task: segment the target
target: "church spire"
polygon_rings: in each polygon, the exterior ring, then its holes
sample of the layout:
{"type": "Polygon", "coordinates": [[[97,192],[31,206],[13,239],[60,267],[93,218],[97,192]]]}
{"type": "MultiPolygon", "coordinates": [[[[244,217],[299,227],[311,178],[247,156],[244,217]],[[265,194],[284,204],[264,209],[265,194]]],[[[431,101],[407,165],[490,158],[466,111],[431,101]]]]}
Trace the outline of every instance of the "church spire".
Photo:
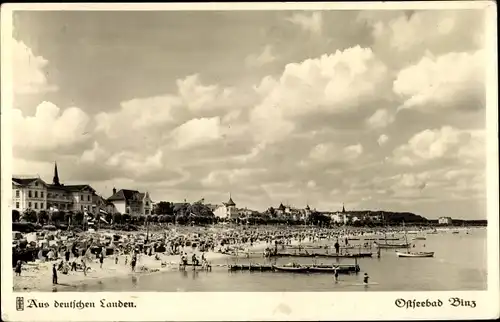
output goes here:
{"type": "Polygon", "coordinates": [[[345,213],[345,207],[343,203],[342,213],[345,213]]]}
{"type": "Polygon", "coordinates": [[[55,162],[54,172],[53,183],[53,184],[58,186],[59,185],[60,185],[58,173],[57,162],[55,162]]]}

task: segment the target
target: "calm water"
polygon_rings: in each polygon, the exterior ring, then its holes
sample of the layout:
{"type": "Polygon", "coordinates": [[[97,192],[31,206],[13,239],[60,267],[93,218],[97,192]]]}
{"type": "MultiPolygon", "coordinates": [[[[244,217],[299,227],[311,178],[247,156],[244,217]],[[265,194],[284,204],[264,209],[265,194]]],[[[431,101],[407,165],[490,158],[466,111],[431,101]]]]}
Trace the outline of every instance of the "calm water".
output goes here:
{"type": "MultiPolygon", "coordinates": [[[[381,257],[365,258],[357,259],[361,269],[361,274],[341,275],[337,284],[329,274],[304,274],[261,272],[228,272],[226,268],[214,268],[212,272],[193,271],[189,269],[183,272],[177,271],[117,279],[110,279],[94,284],[82,286],[67,291],[161,291],[165,292],[186,291],[238,291],[242,292],[261,291],[393,291],[435,291],[458,290],[485,290],[487,286],[487,268],[486,229],[471,229],[467,235],[463,230],[458,235],[447,232],[426,235],[427,240],[417,242],[422,246],[426,246],[417,250],[435,251],[435,258],[398,258],[395,250],[382,250],[381,257]],[[360,285],[364,272],[369,274],[371,282],[379,283],[367,287],[360,285]]],[[[313,259],[279,258],[276,263],[281,264],[290,263],[292,260],[306,264],[311,264],[313,259]]],[[[337,263],[335,259],[318,259],[317,263],[337,263]]],[[[354,259],[341,259],[338,263],[354,263],[354,259]]],[[[253,263],[265,263],[263,258],[252,258],[253,263]]],[[[241,264],[250,260],[241,260],[237,262],[241,264]]]]}

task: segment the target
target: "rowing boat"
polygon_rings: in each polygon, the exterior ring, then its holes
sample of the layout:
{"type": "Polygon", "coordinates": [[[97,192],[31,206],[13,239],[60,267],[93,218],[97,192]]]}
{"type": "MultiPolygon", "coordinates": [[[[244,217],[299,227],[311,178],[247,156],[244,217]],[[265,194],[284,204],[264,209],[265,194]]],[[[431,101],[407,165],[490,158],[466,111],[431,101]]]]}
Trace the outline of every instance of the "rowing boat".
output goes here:
{"type": "Polygon", "coordinates": [[[399,252],[397,253],[398,257],[417,258],[423,258],[434,257],[434,252],[409,252],[405,253],[401,252],[399,252]]]}
{"type": "Polygon", "coordinates": [[[304,273],[308,271],[308,267],[296,267],[278,266],[273,266],[274,269],[278,271],[294,272],[299,273],[304,273]]]}

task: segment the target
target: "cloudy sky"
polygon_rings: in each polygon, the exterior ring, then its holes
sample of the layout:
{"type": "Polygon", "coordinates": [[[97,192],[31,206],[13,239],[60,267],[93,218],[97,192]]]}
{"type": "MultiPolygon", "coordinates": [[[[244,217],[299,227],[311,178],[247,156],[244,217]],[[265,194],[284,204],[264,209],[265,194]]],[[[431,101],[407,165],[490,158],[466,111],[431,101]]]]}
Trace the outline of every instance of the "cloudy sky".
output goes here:
{"type": "Polygon", "coordinates": [[[67,183],[90,183],[103,197],[109,197],[113,187],[149,191],[155,201],[205,200],[214,203],[227,201],[230,191],[237,205],[262,210],[282,202],[303,208],[307,203],[320,210],[337,210],[345,203],[347,209],[381,209],[414,212],[432,219],[444,214],[456,218],[485,218],[485,60],[484,12],[476,10],[434,11],[363,11],[139,12],[18,12],[14,14],[14,40],[13,173],[18,174],[38,174],[46,181],[52,181],[53,163],[57,159],[61,181],[67,183]]]}

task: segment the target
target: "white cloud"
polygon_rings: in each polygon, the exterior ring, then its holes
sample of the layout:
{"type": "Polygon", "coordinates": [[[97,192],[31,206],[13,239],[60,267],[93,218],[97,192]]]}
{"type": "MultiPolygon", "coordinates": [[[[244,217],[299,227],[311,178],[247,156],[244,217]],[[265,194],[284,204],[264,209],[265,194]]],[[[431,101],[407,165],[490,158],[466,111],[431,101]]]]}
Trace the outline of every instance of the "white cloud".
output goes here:
{"type": "Polygon", "coordinates": [[[228,88],[221,89],[216,85],[207,85],[202,84],[199,75],[196,74],[177,81],[179,95],[187,108],[197,116],[206,116],[202,113],[210,112],[216,110],[230,107],[231,101],[232,90],[228,88]]]}
{"type": "Polygon", "coordinates": [[[266,45],[268,46],[265,46],[260,54],[253,54],[248,56],[245,61],[246,65],[251,68],[252,67],[260,67],[273,62],[276,60],[276,56],[274,55],[272,51],[272,47],[270,45],[266,45]]]}
{"type": "Polygon", "coordinates": [[[12,50],[13,60],[12,64],[13,78],[13,89],[16,94],[32,94],[57,90],[57,86],[48,84],[44,69],[49,62],[42,56],[35,56],[31,49],[23,42],[12,39],[12,50]]]}
{"type": "Polygon", "coordinates": [[[479,10],[422,10],[412,12],[411,14],[398,12],[363,12],[359,18],[369,24],[372,28],[372,33],[377,43],[393,53],[393,56],[402,56],[403,54],[412,53],[420,56],[424,50],[430,49],[436,54],[453,51],[458,49],[465,50],[475,49],[482,45],[475,40],[484,34],[484,13],[479,10]]]}
{"type": "Polygon", "coordinates": [[[281,76],[277,79],[269,76],[265,77],[255,89],[262,98],[261,102],[252,109],[250,115],[252,126],[261,129],[254,132],[257,136],[278,140],[285,137],[293,131],[295,122],[305,115],[342,113],[351,112],[356,108],[366,106],[371,101],[380,97],[380,90],[387,80],[387,70],[384,64],[377,59],[371,50],[357,46],[331,55],[324,55],[319,58],[306,60],[299,63],[291,63],[286,66],[281,76]]]}
{"type": "Polygon", "coordinates": [[[206,118],[192,119],[173,130],[172,135],[176,147],[183,149],[203,145],[223,138],[224,132],[221,126],[221,121],[219,117],[214,117],[212,118],[206,118]]]}
{"type": "Polygon", "coordinates": [[[367,121],[368,125],[373,128],[381,128],[385,127],[394,122],[395,118],[396,117],[392,114],[386,109],[378,109],[367,121]]]}
{"type": "Polygon", "coordinates": [[[381,134],[378,139],[377,142],[380,145],[378,146],[382,146],[386,144],[389,139],[389,137],[385,134],[381,134]]]}
{"type": "Polygon", "coordinates": [[[480,162],[485,159],[485,146],[484,137],[481,131],[458,130],[448,126],[445,126],[440,129],[431,130],[427,129],[414,135],[406,144],[396,149],[393,154],[393,161],[400,164],[413,165],[419,164],[434,160],[445,158],[458,158],[458,161],[471,163],[480,162]]]}
{"type": "Polygon", "coordinates": [[[290,17],[286,20],[300,27],[304,30],[310,32],[314,34],[321,34],[322,30],[322,17],[321,12],[313,12],[312,14],[300,13],[295,13],[290,17]]]}
{"type": "MultiPolygon", "coordinates": [[[[121,108],[114,112],[102,112],[95,115],[96,125],[96,131],[105,133],[108,137],[117,138],[133,134],[135,130],[140,130],[142,134],[150,128],[163,126],[165,131],[194,117],[214,117],[230,109],[235,101],[235,95],[231,89],[227,88],[222,89],[215,85],[206,86],[201,83],[199,75],[195,74],[177,81],[178,93],[142,98],[137,98],[121,103],[121,108]]],[[[234,120],[238,115],[238,110],[229,110],[226,120],[234,120]]]]}
{"type": "Polygon", "coordinates": [[[175,121],[174,114],[181,105],[180,100],[174,96],[167,95],[145,98],[139,98],[121,103],[121,109],[114,112],[100,112],[95,116],[96,126],[95,130],[104,132],[108,137],[117,138],[121,137],[127,133],[134,133],[134,130],[142,130],[150,127],[172,123],[175,121]]]}
{"type": "Polygon", "coordinates": [[[217,187],[222,188],[222,187],[227,188],[231,185],[235,184],[239,184],[242,182],[250,182],[255,176],[266,172],[266,169],[251,169],[241,168],[243,169],[219,170],[215,170],[210,172],[206,177],[202,179],[201,183],[205,186],[215,188],[217,187]]]}
{"type": "Polygon", "coordinates": [[[351,161],[356,159],[363,153],[363,148],[361,144],[352,145],[341,148],[336,145],[332,143],[322,143],[315,146],[310,150],[309,157],[312,161],[317,162],[347,161],[351,161]]]}
{"type": "Polygon", "coordinates": [[[434,111],[440,108],[454,109],[458,108],[475,109],[482,108],[481,103],[484,99],[484,84],[485,80],[484,65],[484,56],[482,50],[474,53],[451,53],[437,57],[427,56],[423,58],[415,65],[410,66],[400,71],[393,85],[394,92],[398,94],[406,100],[400,108],[415,108],[426,111],[434,111]]]}
{"type": "Polygon", "coordinates": [[[317,185],[315,181],[313,180],[309,180],[307,183],[307,187],[311,189],[317,188],[316,187],[317,185]]]}
{"type": "Polygon", "coordinates": [[[88,138],[86,130],[89,122],[89,118],[85,112],[76,107],[72,107],[62,110],[53,103],[45,101],[38,105],[34,116],[24,116],[23,112],[17,109],[13,109],[13,134],[12,138],[14,148],[19,148],[37,151],[38,150],[55,150],[63,148],[70,147],[76,143],[86,141],[88,138]]]}
{"type": "Polygon", "coordinates": [[[107,154],[107,153],[100,145],[96,140],[93,145],[92,149],[84,151],[81,156],[81,161],[85,163],[95,163],[104,158],[107,154]]]}
{"type": "Polygon", "coordinates": [[[162,162],[163,154],[162,150],[157,150],[154,155],[149,155],[144,156],[134,153],[128,151],[124,151],[114,154],[107,159],[106,165],[112,167],[117,167],[129,175],[132,174],[138,176],[146,174],[155,171],[160,170],[163,166],[162,162]]]}

